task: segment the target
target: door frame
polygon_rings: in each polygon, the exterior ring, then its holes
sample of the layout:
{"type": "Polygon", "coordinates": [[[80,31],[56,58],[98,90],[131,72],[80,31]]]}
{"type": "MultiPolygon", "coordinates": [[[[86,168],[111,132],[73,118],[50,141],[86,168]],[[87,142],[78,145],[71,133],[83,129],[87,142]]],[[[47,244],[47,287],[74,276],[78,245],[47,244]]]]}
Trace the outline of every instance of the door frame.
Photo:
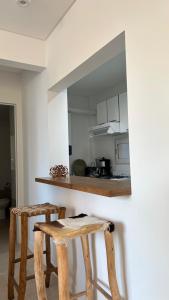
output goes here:
{"type": "Polygon", "coordinates": [[[14,108],[14,114],[15,134],[15,163],[16,183],[16,206],[22,206],[24,203],[24,192],[23,167],[23,143],[22,124],[22,110],[21,103],[20,99],[14,101],[3,99],[2,101],[0,98],[0,105],[6,105],[13,106],[14,108]]]}

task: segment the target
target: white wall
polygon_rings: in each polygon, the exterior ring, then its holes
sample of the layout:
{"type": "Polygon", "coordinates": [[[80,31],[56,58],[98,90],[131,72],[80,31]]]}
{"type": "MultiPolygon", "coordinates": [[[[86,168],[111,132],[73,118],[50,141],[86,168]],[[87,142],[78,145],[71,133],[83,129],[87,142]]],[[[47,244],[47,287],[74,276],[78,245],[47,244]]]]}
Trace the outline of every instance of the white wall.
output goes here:
{"type": "MultiPolygon", "coordinates": [[[[93,196],[86,197],[89,212],[101,215],[115,220],[123,225],[125,238],[124,243],[125,247],[126,271],[129,299],[164,300],[169,298],[168,280],[169,272],[167,267],[168,261],[169,237],[168,232],[168,218],[167,214],[168,208],[168,156],[169,144],[167,140],[169,123],[168,118],[168,77],[169,73],[168,56],[168,21],[167,13],[168,5],[167,1],[158,2],[150,1],[135,2],[131,0],[126,2],[122,1],[77,1],[70,12],[57,28],[49,40],[50,59],[49,71],[51,82],[58,78],[62,78],[123,30],[126,30],[126,45],[128,88],[129,114],[131,168],[132,182],[132,197],[127,200],[114,199],[110,200],[97,197],[93,201],[93,196]],[[61,55],[65,48],[70,50],[65,51],[65,55],[61,55]],[[163,175],[159,179],[159,174],[163,175]]],[[[72,206],[80,211],[83,207],[80,194],[76,195],[78,201],[73,200],[72,206]]]]}
{"type": "Polygon", "coordinates": [[[40,201],[43,201],[44,197],[40,194],[41,189],[40,186],[37,190],[37,185],[34,180],[36,176],[43,176],[48,175],[49,166],[48,155],[48,134],[47,111],[47,102],[48,98],[46,84],[46,71],[42,72],[41,74],[27,71],[25,71],[22,76],[22,84],[23,106],[23,125],[24,159],[24,179],[25,193],[28,204],[33,203],[40,201]]]}
{"type": "MultiPolygon", "coordinates": [[[[25,196],[29,202],[36,202],[50,200],[55,203],[67,206],[67,214],[83,212],[113,220],[116,224],[115,243],[117,255],[116,259],[118,276],[121,294],[124,299],[135,300],[169,300],[169,287],[168,283],[169,273],[169,237],[168,222],[169,200],[168,176],[169,162],[168,157],[169,149],[168,134],[169,122],[168,113],[169,109],[168,94],[168,86],[169,70],[168,57],[169,43],[167,38],[168,34],[168,15],[169,3],[165,0],[160,2],[148,1],[125,1],[78,0],[50,37],[48,41],[49,58],[48,63],[49,86],[56,83],[121,32],[126,30],[126,45],[129,113],[130,147],[132,185],[132,197],[122,197],[110,198],[53,187],[48,187],[34,182],[34,176],[48,175],[47,134],[47,101],[44,88],[46,83],[40,75],[33,78],[25,78],[25,91],[27,95],[25,99],[24,108],[25,142],[29,148],[25,149],[28,169],[25,184],[27,188],[25,196]]],[[[107,277],[105,272],[106,262],[100,234],[96,240],[97,246],[97,264],[98,277],[106,283],[107,277]]],[[[77,249],[78,257],[74,269],[74,282],[79,289],[83,284],[84,278],[80,261],[80,249],[77,249]]],[[[65,149],[65,157],[67,154],[67,149],[65,149]]]]}
{"type": "Polygon", "coordinates": [[[15,103],[20,100],[21,100],[21,84],[20,75],[19,73],[4,71],[0,71],[0,102],[13,103],[11,102],[15,103]]]}
{"type": "Polygon", "coordinates": [[[48,103],[48,129],[49,157],[49,161],[50,167],[60,164],[67,166],[69,165],[68,148],[68,115],[67,110],[68,112],[67,105],[67,90],[63,90],[60,94],[56,95],[53,96],[48,103]],[[65,149],[67,149],[67,154],[65,157],[65,149]]]}
{"type": "Polygon", "coordinates": [[[28,37],[10,32],[2,30],[0,30],[0,39],[1,43],[0,52],[0,65],[3,65],[15,67],[19,68],[24,69],[40,70],[46,66],[46,45],[45,41],[28,37]]]}
{"type": "MultiPolygon", "coordinates": [[[[35,177],[48,176],[49,172],[49,147],[48,124],[48,97],[47,86],[46,71],[39,74],[34,72],[26,71],[22,74],[22,84],[23,106],[23,128],[24,158],[24,185],[26,204],[31,205],[37,203],[44,203],[49,201],[50,195],[50,190],[46,184],[46,186],[35,183],[35,177]]],[[[33,233],[32,231],[35,218],[31,218],[29,223],[30,225],[30,234],[29,247],[33,249],[33,233]]]]}

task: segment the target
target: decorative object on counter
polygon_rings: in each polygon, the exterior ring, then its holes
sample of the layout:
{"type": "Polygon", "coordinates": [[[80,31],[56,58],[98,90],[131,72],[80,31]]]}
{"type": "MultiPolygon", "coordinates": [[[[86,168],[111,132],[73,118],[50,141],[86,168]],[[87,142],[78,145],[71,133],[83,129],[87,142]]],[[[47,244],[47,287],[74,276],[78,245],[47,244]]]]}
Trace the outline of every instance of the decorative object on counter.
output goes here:
{"type": "Polygon", "coordinates": [[[85,176],[85,174],[86,166],[87,166],[84,160],[80,159],[77,159],[76,161],[75,159],[72,165],[72,169],[73,175],[78,176],[85,176]]]}
{"type": "Polygon", "coordinates": [[[66,176],[68,173],[68,168],[66,166],[60,165],[56,165],[50,168],[50,173],[48,174],[54,178],[59,177],[66,177],[66,176]]]}
{"type": "Polygon", "coordinates": [[[121,298],[119,291],[116,274],[115,257],[115,251],[113,239],[113,232],[115,228],[114,224],[107,220],[99,219],[95,217],[90,217],[84,214],[71,218],[61,219],[47,223],[45,222],[40,222],[35,224],[34,229],[35,241],[34,245],[35,267],[35,276],[38,300],[42,299],[47,300],[45,284],[45,278],[43,270],[43,245],[44,235],[49,235],[55,242],[58,261],[58,284],[59,300],[65,300],[76,299],[84,295],[86,299],[90,300],[94,299],[94,290],[97,289],[107,300],[120,300],[121,298]],[[77,237],[81,238],[85,270],[86,272],[86,290],[75,294],[72,294],[69,290],[69,271],[68,252],[67,241],[77,238],[77,237]],[[88,234],[94,234],[104,232],[104,237],[106,249],[107,263],[109,285],[110,293],[101,286],[95,278],[93,281],[91,261],[91,252],[88,234]]]}

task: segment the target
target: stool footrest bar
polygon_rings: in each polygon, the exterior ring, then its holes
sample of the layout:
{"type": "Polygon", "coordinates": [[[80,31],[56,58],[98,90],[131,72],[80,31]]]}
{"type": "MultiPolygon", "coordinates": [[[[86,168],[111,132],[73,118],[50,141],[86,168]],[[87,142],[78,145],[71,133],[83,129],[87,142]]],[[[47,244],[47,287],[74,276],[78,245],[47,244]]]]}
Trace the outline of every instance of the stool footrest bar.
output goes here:
{"type": "MultiPolygon", "coordinates": [[[[49,269],[49,270],[52,274],[53,271],[57,276],[58,274],[58,268],[52,265],[51,265],[49,269]]],[[[35,278],[35,274],[31,274],[31,275],[26,276],[26,281],[31,280],[35,278]]],[[[18,290],[19,287],[18,284],[14,278],[14,284],[17,290],[18,290]]],[[[45,275],[47,272],[47,270],[45,270],[44,273],[45,275]]]]}
{"type": "Polygon", "coordinates": [[[34,274],[26,276],[26,280],[29,281],[27,280],[31,280],[35,278],[35,275],[34,274]]]}
{"type": "MultiPolygon", "coordinates": [[[[55,266],[51,264],[49,268],[48,268],[50,272],[54,272],[57,276],[58,274],[58,268],[55,266]]],[[[46,273],[48,271],[45,271],[45,275],[46,273]]]]}
{"type": "Polygon", "coordinates": [[[14,285],[18,293],[19,288],[18,284],[14,278],[14,285]]]}
{"type": "MultiPolygon", "coordinates": [[[[15,259],[14,258],[13,263],[17,263],[21,262],[21,258],[20,257],[15,259]]],[[[29,254],[31,255],[27,255],[27,259],[29,259],[34,258],[34,254],[29,254]]],[[[46,254],[46,250],[42,252],[44,253],[42,254],[46,254]]]]}
{"type": "Polygon", "coordinates": [[[93,280],[93,284],[96,289],[101,293],[103,294],[106,299],[111,300],[112,300],[112,296],[107,293],[95,280],[93,280]]]}
{"type": "Polygon", "coordinates": [[[87,296],[87,292],[85,291],[80,292],[75,294],[70,295],[70,299],[72,300],[76,300],[78,297],[87,296]]]}

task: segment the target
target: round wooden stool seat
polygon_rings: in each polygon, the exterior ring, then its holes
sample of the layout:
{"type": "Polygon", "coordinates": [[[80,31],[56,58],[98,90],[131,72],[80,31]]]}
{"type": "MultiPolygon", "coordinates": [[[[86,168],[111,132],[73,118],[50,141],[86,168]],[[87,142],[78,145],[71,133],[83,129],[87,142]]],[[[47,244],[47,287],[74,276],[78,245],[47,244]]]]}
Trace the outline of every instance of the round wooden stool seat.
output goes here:
{"type": "MultiPolygon", "coordinates": [[[[57,206],[49,203],[45,203],[43,204],[32,205],[26,207],[12,208],[10,212],[10,221],[9,244],[9,257],[8,280],[8,299],[10,300],[14,299],[14,286],[18,294],[18,300],[24,300],[25,296],[26,288],[26,281],[34,278],[35,276],[34,274],[30,275],[27,275],[26,268],[27,264],[27,260],[32,258],[35,256],[32,254],[27,255],[28,247],[28,219],[35,216],[44,215],[46,223],[50,222],[50,218],[51,214],[57,214],[59,218],[65,218],[65,212],[66,208],[57,206]],[[21,250],[21,256],[17,258],[15,256],[16,232],[16,221],[17,217],[21,223],[20,230],[21,228],[21,242],[20,246],[21,250]],[[19,273],[19,282],[17,283],[14,277],[15,270],[15,266],[16,262],[20,264],[19,273]]],[[[46,256],[46,269],[45,273],[46,275],[45,279],[46,287],[49,287],[51,273],[53,272],[57,273],[57,267],[53,266],[51,262],[50,245],[50,237],[46,235],[46,248],[43,252],[46,256]]]]}
{"type": "Polygon", "coordinates": [[[113,222],[108,221],[82,214],[71,218],[61,219],[49,223],[41,222],[36,223],[34,227],[35,235],[34,253],[35,259],[35,277],[37,290],[38,300],[47,300],[46,291],[44,282],[43,265],[42,252],[43,254],[43,242],[44,234],[51,236],[55,242],[57,255],[58,267],[58,278],[59,296],[59,300],[72,300],[82,296],[86,296],[88,300],[94,300],[94,288],[98,289],[103,294],[105,298],[115,300],[121,300],[116,277],[115,264],[115,257],[112,233],[115,229],[113,222]],[[98,281],[92,279],[92,271],[90,257],[88,234],[94,234],[101,231],[104,232],[105,241],[107,257],[108,276],[111,295],[106,292],[97,282],[98,281]],[[86,290],[76,294],[71,294],[69,291],[69,281],[68,258],[68,248],[65,240],[77,238],[77,236],[81,238],[86,274],[86,290]]]}

